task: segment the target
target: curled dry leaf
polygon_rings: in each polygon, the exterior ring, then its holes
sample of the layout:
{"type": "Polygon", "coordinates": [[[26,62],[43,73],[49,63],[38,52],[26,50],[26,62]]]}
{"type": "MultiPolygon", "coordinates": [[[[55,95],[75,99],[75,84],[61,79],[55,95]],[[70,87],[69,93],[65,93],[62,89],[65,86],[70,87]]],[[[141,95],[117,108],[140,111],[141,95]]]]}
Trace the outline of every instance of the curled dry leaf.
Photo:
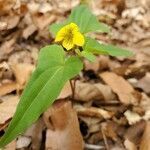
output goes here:
{"type": "Polygon", "coordinates": [[[144,133],[140,144],[140,150],[150,150],[150,121],[148,121],[146,125],[144,133]]]}
{"type": "Polygon", "coordinates": [[[109,101],[113,99],[114,99],[115,96],[110,87],[106,85],[99,83],[95,84],[85,83],[78,81],[76,82],[75,95],[75,99],[80,100],[78,101],[83,101],[87,102],[85,101],[96,100],[104,100],[109,101]]]}
{"type": "Polygon", "coordinates": [[[50,108],[49,113],[49,117],[47,121],[50,121],[50,119],[54,130],[50,129],[47,130],[46,137],[46,149],[51,149],[72,150],[82,150],[83,148],[83,140],[79,129],[79,125],[76,112],[73,109],[71,105],[71,102],[58,100],[60,101],[55,102],[53,106],[50,108]]]}
{"type": "Polygon", "coordinates": [[[101,73],[100,76],[112,89],[118,96],[120,101],[124,104],[128,105],[131,104],[135,105],[138,104],[139,101],[141,97],[140,96],[129,83],[129,82],[126,81],[123,77],[119,76],[116,74],[112,72],[103,72],[105,73],[101,73]]]}
{"type": "Polygon", "coordinates": [[[17,96],[12,95],[8,96],[2,97],[3,102],[1,103],[0,104],[0,117],[1,115],[0,120],[0,124],[4,124],[5,122],[11,118],[12,118],[13,114],[14,115],[16,108],[17,105],[19,101],[19,97],[17,96]]]}
{"type": "Polygon", "coordinates": [[[74,107],[78,114],[82,116],[92,117],[96,117],[100,118],[109,119],[113,117],[114,113],[109,111],[107,111],[103,109],[94,107],[90,107],[88,108],[84,107],[81,105],[74,105],[74,107]]]}

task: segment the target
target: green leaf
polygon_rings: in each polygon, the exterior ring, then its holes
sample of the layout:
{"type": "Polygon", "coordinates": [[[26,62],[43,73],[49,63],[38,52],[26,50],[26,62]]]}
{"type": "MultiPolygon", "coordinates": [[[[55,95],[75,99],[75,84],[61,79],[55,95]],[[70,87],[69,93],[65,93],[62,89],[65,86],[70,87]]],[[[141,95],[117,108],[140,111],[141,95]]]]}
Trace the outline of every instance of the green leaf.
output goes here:
{"type": "Polygon", "coordinates": [[[124,57],[132,56],[133,54],[132,52],[118,47],[114,46],[110,44],[102,44],[97,41],[94,39],[87,37],[86,40],[84,47],[83,45],[83,50],[86,51],[90,52],[94,54],[104,54],[112,56],[126,56],[124,57]]]}
{"type": "Polygon", "coordinates": [[[1,138],[0,143],[0,147],[4,147],[6,145],[19,135],[19,134],[24,132],[32,123],[36,121],[41,114],[52,104],[59,94],[64,85],[67,81],[68,80],[78,74],[81,70],[83,66],[82,62],[81,61],[77,56],[73,56],[66,58],[65,55],[64,51],[62,47],[57,45],[53,45],[51,46],[47,46],[41,49],[39,56],[39,60],[37,68],[33,74],[27,86],[22,95],[15,114],[12,120],[3,137],[1,138]]]}
{"type": "Polygon", "coordinates": [[[89,60],[89,61],[94,62],[96,58],[91,52],[86,51],[82,51],[81,54],[81,55],[89,60]]]}
{"type": "Polygon", "coordinates": [[[68,19],[66,20],[62,23],[55,23],[50,26],[49,31],[53,33],[56,37],[57,32],[64,26],[67,24],[71,23],[71,22],[75,23],[79,26],[81,34],[82,33],[86,33],[94,31],[105,32],[106,32],[106,33],[110,31],[110,29],[106,24],[102,23],[101,23],[97,20],[96,16],[93,15],[90,10],[86,5],[81,5],[76,7],[72,10],[72,11],[68,19]]]}
{"type": "Polygon", "coordinates": [[[56,36],[57,32],[65,25],[67,24],[65,23],[55,23],[51,25],[50,24],[49,30],[52,34],[53,33],[54,36],[56,36]]]}
{"type": "Polygon", "coordinates": [[[103,23],[101,23],[97,20],[96,16],[92,14],[89,8],[85,5],[81,5],[76,7],[72,10],[70,17],[69,15],[68,21],[69,23],[72,22],[76,23],[79,26],[81,34],[82,33],[86,33],[94,31],[107,32],[109,32],[109,27],[103,23]]]}

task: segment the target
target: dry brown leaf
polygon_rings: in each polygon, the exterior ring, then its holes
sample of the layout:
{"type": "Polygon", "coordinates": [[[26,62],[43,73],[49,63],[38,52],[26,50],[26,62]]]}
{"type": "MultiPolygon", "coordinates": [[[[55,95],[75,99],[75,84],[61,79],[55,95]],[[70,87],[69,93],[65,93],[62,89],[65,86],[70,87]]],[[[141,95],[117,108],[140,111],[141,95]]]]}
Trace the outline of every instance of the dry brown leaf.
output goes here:
{"type": "Polygon", "coordinates": [[[13,91],[17,89],[17,84],[14,82],[8,82],[10,83],[5,83],[1,85],[0,86],[0,96],[2,96],[12,92],[13,91]]]}
{"type": "Polygon", "coordinates": [[[63,99],[70,96],[72,93],[71,87],[69,81],[65,84],[65,85],[61,91],[61,92],[58,97],[58,99],[63,99]]]}
{"type": "Polygon", "coordinates": [[[41,30],[42,30],[50,24],[56,20],[56,16],[47,14],[48,15],[44,14],[46,15],[37,16],[39,15],[34,15],[33,17],[33,21],[36,26],[41,30]]]}
{"type": "Polygon", "coordinates": [[[30,35],[31,36],[36,30],[37,32],[37,27],[33,24],[30,25],[26,28],[24,29],[22,34],[23,38],[28,39],[30,35]]]}
{"type": "Polygon", "coordinates": [[[20,87],[18,88],[22,88],[22,85],[23,87],[28,80],[34,68],[35,67],[31,64],[23,63],[14,63],[16,64],[11,64],[11,68],[16,78],[16,80],[20,87]]]}
{"type": "Polygon", "coordinates": [[[1,103],[0,104],[0,117],[1,115],[0,120],[0,124],[4,124],[8,119],[12,118],[13,114],[14,115],[16,108],[17,105],[19,101],[19,97],[17,96],[12,95],[8,96],[2,97],[3,102],[1,103]]]}
{"type": "Polygon", "coordinates": [[[126,131],[124,135],[124,138],[127,139],[132,142],[136,145],[138,145],[141,140],[145,127],[146,124],[145,121],[141,121],[129,127],[126,131]]]}
{"type": "Polygon", "coordinates": [[[135,144],[127,139],[124,141],[125,148],[128,150],[137,150],[137,148],[135,144]]]}
{"type": "Polygon", "coordinates": [[[112,72],[105,72],[101,74],[100,75],[100,76],[112,89],[119,97],[119,100],[124,104],[131,104],[135,105],[138,104],[139,99],[138,98],[137,94],[133,87],[129,84],[130,83],[126,81],[123,77],[119,76],[116,74],[112,72]]]}
{"type": "Polygon", "coordinates": [[[0,15],[3,15],[10,12],[10,11],[13,7],[15,4],[16,0],[7,0],[3,1],[5,0],[0,0],[0,8],[1,12],[0,10],[0,15]]]}
{"type": "Polygon", "coordinates": [[[138,113],[130,111],[131,110],[127,110],[124,114],[126,118],[127,119],[129,124],[132,125],[140,121],[141,119],[142,121],[142,118],[138,113]]]}
{"type": "Polygon", "coordinates": [[[74,105],[74,107],[78,114],[82,116],[92,117],[96,117],[100,118],[109,119],[113,117],[114,113],[112,112],[110,112],[100,108],[92,107],[87,108],[82,106],[83,105],[74,105]]]}
{"type": "Polygon", "coordinates": [[[78,101],[83,101],[87,102],[85,101],[96,100],[104,100],[108,101],[113,100],[115,96],[110,87],[106,85],[99,83],[96,84],[84,83],[80,81],[78,81],[76,82],[75,95],[75,99],[80,100],[78,101]]]}
{"type": "Polygon", "coordinates": [[[10,15],[7,19],[7,29],[11,29],[15,28],[18,24],[20,20],[20,16],[16,15],[10,15]]]}
{"type": "Polygon", "coordinates": [[[8,29],[7,28],[7,23],[5,22],[1,22],[0,20],[0,31],[8,29]]]}
{"type": "Polygon", "coordinates": [[[144,133],[140,144],[140,150],[150,150],[150,121],[148,121],[146,125],[144,133]]]}
{"type": "Polygon", "coordinates": [[[16,150],[16,141],[15,140],[13,141],[7,145],[4,149],[5,150],[16,150]]]}
{"type": "Polygon", "coordinates": [[[44,122],[42,118],[39,118],[41,119],[37,119],[39,120],[37,121],[29,128],[27,130],[24,134],[24,136],[29,137],[31,138],[32,142],[31,146],[33,150],[39,150],[41,145],[42,139],[42,131],[43,131],[45,127],[44,122]]]}
{"type": "Polygon", "coordinates": [[[12,52],[14,48],[13,44],[14,45],[16,41],[17,40],[13,38],[9,40],[4,42],[0,47],[0,57],[1,57],[5,54],[7,54],[11,52],[11,50],[12,52]]]}
{"type": "Polygon", "coordinates": [[[51,116],[51,122],[53,126],[54,130],[50,130],[50,129],[47,130],[46,139],[46,149],[51,149],[72,150],[82,150],[83,148],[83,140],[79,129],[79,125],[76,112],[72,109],[71,102],[65,101],[58,101],[49,109],[51,110],[49,115],[51,116]]]}
{"type": "Polygon", "coordinates": [[[23,136],[19,136],[16,143],[16,148],[19,149],[28,147],[31,142],[31,138],[29,137],[23,136]]]}
{"type": "Polygon", "coordinates": [[[145,76],[137,82],[136,87],[138,87],[142,89],[144,89],[142,90],[146,93],[150,93],[150,72],[147,72],[145,76]]]}

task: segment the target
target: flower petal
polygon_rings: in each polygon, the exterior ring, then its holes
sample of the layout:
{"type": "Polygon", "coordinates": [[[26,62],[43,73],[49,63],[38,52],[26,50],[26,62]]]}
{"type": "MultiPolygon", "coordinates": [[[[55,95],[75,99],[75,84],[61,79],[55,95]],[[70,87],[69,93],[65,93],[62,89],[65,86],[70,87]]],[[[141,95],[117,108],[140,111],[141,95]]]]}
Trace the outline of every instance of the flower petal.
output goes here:
{"type": "Polygon", "coordinates": [[[65,36],[66,32],[66,27],[64,27],[59,31],[58,32],[56,36],[55,41],[55,42],[59,42],[63,40],[65,36]]]}
{"type": "Polygon", "coordinates": [[[74,41],[68,40],[64,40],[62,44],[64,48],[66,48],[68,50],[72,49],[74,45],[73,42],[74,41]]]}
{"type": "Polygon", "coordinates": [[[73,32],[77,32],[79,30],[78,26],[74,23],[70,23],[68,26],[72,31],[73,32]]]}
{"type": "Polygon", "coordinates": [[[84,37],[80,32],[76,32],[74,35],[73,40],[73,42],[75,45],[82,46],[84,45],[85,41],[84,37]]]}

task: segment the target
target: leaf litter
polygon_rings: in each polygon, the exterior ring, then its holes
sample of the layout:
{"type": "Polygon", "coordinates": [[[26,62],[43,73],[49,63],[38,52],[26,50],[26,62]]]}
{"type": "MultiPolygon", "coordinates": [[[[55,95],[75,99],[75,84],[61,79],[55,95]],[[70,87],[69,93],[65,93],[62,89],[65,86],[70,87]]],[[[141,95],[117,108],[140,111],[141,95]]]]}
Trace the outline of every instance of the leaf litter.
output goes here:
{"type": "MultiPolygon", "coordinates": [[[[85,68],[75,80],[75,88],[74,99],[72,99],[72,92],[69,83],[66,84],[57,101],[40,117],[38,121],[29,128],[24,134],[20,136],[6,147],[5,150],[26,149],[56,149],[65,150],[90,149],[94,150],[98,149],[127,150],[150,150],[149,135],[150,125],[149,121],[150,117],[150,88],[149,84],[150,78],[150,55],[149,51],[150,45],[150,15],[149,17],[150,6],[148,0],[132,0],[134,1],[125,0],[95,1],[97,0],[85,1],[81,1],[88,4],[95,15],[96,14],[99,20],[111,26],[112,35],[98,34],[94,34],[97,40],[118,45],[131,50],[135,53],[135,56],[128,58],[116,58],[105,56],[98,56],[95,62],[92,64],[85,60],[85,68]]],[[[68,0],[62,1],[58,0],[46,1],[37,1],[31,0],[30,2],[18,0],[0,0],[0,32],[0,122],[0,136],[3,134],[11,119],[14,113],[21,94],[29,78],[37,63],[38,50],[43,46],[52,42],[53,38],[48,32],[48,27],[51,23],[63,21],[73,7],[77,6],[81,2],[78,0],[72,1],[68,0]]]]}

